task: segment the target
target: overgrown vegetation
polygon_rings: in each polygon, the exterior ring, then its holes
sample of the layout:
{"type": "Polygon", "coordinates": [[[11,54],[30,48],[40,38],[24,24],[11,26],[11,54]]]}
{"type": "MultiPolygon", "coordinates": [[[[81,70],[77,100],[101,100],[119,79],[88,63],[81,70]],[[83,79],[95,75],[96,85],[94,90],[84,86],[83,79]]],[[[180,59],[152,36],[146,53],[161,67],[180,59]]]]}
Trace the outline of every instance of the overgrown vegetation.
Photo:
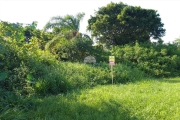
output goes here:
{"type": "Polygon", "coordinates": [[[24,26],[22,23],[11,23],[0,20],[0,107],[0,119],[121,119],[160,119],[179,118],[178,114],[179,110],[171,102],[163,93],[168,91],[168,95],[173,98],[173,102],[177,102],[175,98],[170,93],[175,94],[178,90],[178,82],[174,88],[171,84],[164,83],[157,81],[146,82],[148,79],[170,77],[178,77],[180,68],[180,52],[178,40],[174,43],[165,44],[160,40],[154,43],[148,42],[143,43],[139,42],[134,43],[134,39],[132,44],[126,44],[122,46],[112,46],[100,44],[94,45],[92,39],[87,35],[79,32],[80,21],[85,14],[80,12],[76,17],[69,15],[62,17],[55,17],[51,20],[58,19],[54,23],[51,21],[46,24],[45,29],[53,28],[51,32],[36,29],[37,22],[33,22],[24,26]],[[116,59],[116,64],[113,68],[113,82],[117,85],[112,86],[108,85],[112,83],[112,74],[111,67],[108,63],[110,55],[114,55],[116,59]],[[96,64],[87,64],[83,63],[84,58],[91,55],[96,58],[96,64]],[[162,106],[162,104],[168,104],[175,112],[167,116],[167,107],[162,106]],[[162,96],[167,99],[160,103],[162,96]],[[48,111],[44,111],[44,107],[48,107],[48,111]],[[167,90],[168,86],[173,89],[167,90]],[[161,105],[155,106],[156,102],[161,105]],[[155,102],[151,103],[156,97],[155,102]],[[149,108],[146,104],[150,104],[149,108]]]}
{"type": "MultiPolygon", "coordinates": [[[[4,52],[10,54],[9,58],[3,54],[5,59],[1,62],[7,62],[2,65],[3,70],[1,74],[2,74],[1,86],[8,90],[18,90],[22,94],[30,94],[33,92],[43,94],[55,94],[73,89],[80,88],[88,88],[95,85],[100,84],[104,84],[111,83],[110,66],[106,63],[98,63],[94,65],[87,65],[83,63],[78,63],[62,62],[64,61],[59,62],[54,55],[50,54],[49,52],[38,49],[37,44],[32,42],[31,44],[24,44],[23,46],[19,47],[16,45],[6,41],[1,40],[1,44],[6,43],[6,47],[4,47],[4,52]],[[16,58],[12,62],[10,60],[16,58]]],[[[133,69],[129,66],[122,64],[117,64],[114,68],[114,74],[115,74],[114,78],[116,83],[121,83],[132,82],[143,78],[147,75],[141,71],[137,70],[139,69],[133,68],[133,69]]]]}
{"type": "Polygon", "coordinates": [[[180,65],[180,56],[179,47],[175,44],[163,44],[159,42],[160,43],[156,43],[142,44],[137,43],[134,45],[117,46],[113,47],[112,52],[112,54],[116,56],[116,59],[117,63],[126,63],[132,67],[136,67],[143,71],[151,76],[158,77],[172,77],[177,76],[179,75],[180,65]]]}

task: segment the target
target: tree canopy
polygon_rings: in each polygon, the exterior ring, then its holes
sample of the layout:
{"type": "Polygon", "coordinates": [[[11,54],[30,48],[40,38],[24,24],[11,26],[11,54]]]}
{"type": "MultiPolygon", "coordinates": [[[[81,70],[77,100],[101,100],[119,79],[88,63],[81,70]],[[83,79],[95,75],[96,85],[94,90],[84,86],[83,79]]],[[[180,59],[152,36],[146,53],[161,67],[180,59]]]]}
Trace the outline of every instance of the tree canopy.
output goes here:
{"type": "Polygon", "coordinates": [[[112,45],[121,45],[129,43],[135,43],[135,41],[141,42],[145,42],[150,41],[150,38],[157,39],[159,39],[165,35],[165,29],[163,28],[164,24],[161,21],[160,15],[158,14],[156,10],[148,9],[144,9],[140,7],[134,6],[130,6],[121,2],[119,3],[114,3],[112,2],[106,6],[99,8],[99,10],[95,12],[95,15],[90,17],[87,28],[92,34],[92,36],[97,38],[97,39],[100,43],[104,43],[112,45]]]}

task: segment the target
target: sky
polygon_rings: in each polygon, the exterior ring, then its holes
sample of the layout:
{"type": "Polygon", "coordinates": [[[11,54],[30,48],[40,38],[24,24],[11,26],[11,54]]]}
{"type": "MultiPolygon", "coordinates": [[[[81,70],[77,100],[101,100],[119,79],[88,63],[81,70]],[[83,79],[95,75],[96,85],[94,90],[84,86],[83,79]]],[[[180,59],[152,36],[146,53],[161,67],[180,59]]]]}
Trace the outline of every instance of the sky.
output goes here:
{"type": "Polygon", "coordinates": [[[90,17],[90,15],[94,15],[94,12],[99,10],[97,9],[99,8],[106,5],[111,2],[117,3],[122,2],[129,5],[135,6],[139,6],[143,8],[152,9],[157,10],[157,11],[160,15],[162,23],[164,23],[164,27],[166,30],[166,35],[161,39],[163,39],[165,43],[172,42],[176,39],[180,37],[180,14],[179,16],[180,8],[180,0],[0,0],[0,20],[5,21],[7,21],[13,23],[20,22],[18,23],[30,24],[34,21],[38,21],[38,25],[37,28],[41,30],[50,19],[51,17],[58,16],[64,16],[68,14],[71,15],[75,15],[80,12],[84,12],[85,16],[82,21],[81,24],[80,28],[80,32],[85,33],[87,33],[86,28],[88,24],[87,22],[90,17]]]}

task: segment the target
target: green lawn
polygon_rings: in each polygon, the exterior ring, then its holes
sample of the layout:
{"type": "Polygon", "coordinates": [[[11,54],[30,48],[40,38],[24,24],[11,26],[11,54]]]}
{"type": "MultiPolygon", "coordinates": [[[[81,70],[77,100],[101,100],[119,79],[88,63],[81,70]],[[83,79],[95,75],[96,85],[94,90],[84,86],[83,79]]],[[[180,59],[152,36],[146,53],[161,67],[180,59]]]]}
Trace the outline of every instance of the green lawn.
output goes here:
{"type": "Polygon", "coordinates": [[[142,81],[134,83],[124,84],[97,86],[93,88],[89,89],[85,89],[77,90],[70,92],[66,94],[60,94],[58,95],[39,98],[33,98],[33,105],[32,109],[28,110],[17,110],[11,113],[8,111],[3,113],[0,118],[6,117],[8,119],[22,119],[45,120],[179,120],[180,118],[180,78],[172,78],[174,79],[150,80],[142,81]]]}

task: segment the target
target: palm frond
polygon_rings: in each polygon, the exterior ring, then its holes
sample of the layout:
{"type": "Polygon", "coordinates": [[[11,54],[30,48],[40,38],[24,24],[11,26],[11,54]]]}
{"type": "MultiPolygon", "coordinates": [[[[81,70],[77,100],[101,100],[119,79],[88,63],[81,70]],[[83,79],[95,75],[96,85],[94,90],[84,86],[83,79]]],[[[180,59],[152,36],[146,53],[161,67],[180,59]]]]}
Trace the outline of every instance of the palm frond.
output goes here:
{"type": "Polygon", "coordinates": [[[53,48],[53,46],[57,44],[60,40],[60,38],[63,38],[63,35],[62,34],[58,34],[58,35],[53,38],[53,39],[46,43],[45,48],[45,50],[49,50],[53,48]]]}

